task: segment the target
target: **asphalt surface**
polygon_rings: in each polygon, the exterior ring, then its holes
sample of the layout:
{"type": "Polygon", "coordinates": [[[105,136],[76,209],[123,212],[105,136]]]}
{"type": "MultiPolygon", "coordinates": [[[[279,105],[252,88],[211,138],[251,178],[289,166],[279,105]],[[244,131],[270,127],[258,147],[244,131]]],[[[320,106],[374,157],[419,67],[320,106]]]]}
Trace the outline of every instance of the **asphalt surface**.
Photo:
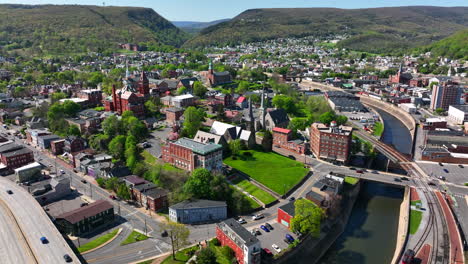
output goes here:
{"type": "MultiPolygon", "coordinates": [[[[26,191],[9,180],[0,177],[0,197],[8,206],[13,213],[18,224],[26,238],[27,242],[31,249],[38,263],[42,263],[46,264],[53,263],[65,263],[63,256],[67,254],[72,257],[74,263],[80,263],[67,243],[45,212],[31,195],[26,191]],[[41,237],[46,237],[49,243],[43,244],[40,240],[41,237]],[[12,190],[14,194],[8,194],[6,190],[12,190]]],[[[30,263],[28,262],[18,262],[21,263],[30,263]]]]}

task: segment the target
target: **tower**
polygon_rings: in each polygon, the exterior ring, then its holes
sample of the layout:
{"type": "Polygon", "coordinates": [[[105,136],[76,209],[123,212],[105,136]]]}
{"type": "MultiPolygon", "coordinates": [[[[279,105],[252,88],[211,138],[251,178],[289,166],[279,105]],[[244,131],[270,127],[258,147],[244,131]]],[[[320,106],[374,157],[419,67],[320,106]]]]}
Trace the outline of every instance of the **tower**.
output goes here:
{"type": "Polygon", "coordinates": [[[249,117],[250,121],[249,122],[249,129],[255,136],[255,121],[253,113],[252,102],[251,98],[249,98],[249,117]]]}
{"type": "Polygon", "coordinates": [[[451,77],[452,75],[452,65],[450,65],[447,76],[451,77]]]}
{"type": "Polygon", "coordinates": [[[113,85],[112,88],[112,98],[111,111],[115,111],[117,107],[117,105],[116,90],[115,85],[113,85]]]}
{"type": "Polygon", "coordinates": [[[214,73],[212,64],[212,60],[211,62],[210,60],[208,70],[209,74],[213,75],[212,74],[214,73]]]}
{"type": "Polygon", "coordinates": [[[263,87],[261,95],[261,105],[262,119],[262,123],[263,129],[266,129],[265,122],[266,112],[267,106],[266,108],[265,95],[265,90],[263,87]]]}
{"type": "Polygon", "coordinates": [[[138,82],[138,92],[141,94],[145,95],[149,94],[149,81],[144,71],[142,71],[140,77],[140,78],[138,82]]]}
{"type": "Polygon", "coordinates": [[[130,73],[128,67],[128,61],[126,61],[126,70],[125,79],[127,79],[127,81],[130,77],[130,73]]]}

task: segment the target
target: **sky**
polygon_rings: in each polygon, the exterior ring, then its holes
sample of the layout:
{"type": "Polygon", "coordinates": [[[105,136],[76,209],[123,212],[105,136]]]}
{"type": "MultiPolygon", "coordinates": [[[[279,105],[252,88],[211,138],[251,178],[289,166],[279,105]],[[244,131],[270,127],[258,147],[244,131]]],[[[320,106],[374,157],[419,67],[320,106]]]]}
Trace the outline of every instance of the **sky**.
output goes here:
{"type": "Polygon", "coordinates": [[[127,0],[101,0],[97,1],[87,0],[0,0],[0,3],[31,4],[71,4],[94,5],[101,5],[128,6],[133,6],[148,7],[153,9],[162,16],[171,21],[200,21],[204,22],[234,17],[247,9],[258,8],[303,7],[325,7],[348,8],[367,8],[378,7],[418,5],[449,6],[468,6],[467,0],[324,0],[320,1],[316,0],[220,0],[141,0],[137,1],[127,0]]]}

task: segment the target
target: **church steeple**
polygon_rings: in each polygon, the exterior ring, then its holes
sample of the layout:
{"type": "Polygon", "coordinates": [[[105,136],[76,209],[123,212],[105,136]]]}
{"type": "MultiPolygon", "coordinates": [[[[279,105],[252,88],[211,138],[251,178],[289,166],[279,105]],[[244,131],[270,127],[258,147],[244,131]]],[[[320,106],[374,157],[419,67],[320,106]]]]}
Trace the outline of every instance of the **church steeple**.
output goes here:
{"type": "Polygon", "coordinates": [[[452,65],[450,65],[447,76],[451,77],[452,75],[452,65]]]}
{"type": "Polygon", "coordinates": [[[212,61],[210,60],[208,68],[209,73],[212,74],[213,74],[213,68],[212,61]]]}
{"type": "Polygon", "coordinates": [[[130,73],[128,67],[128,61],[126,61],[126,71],[125,78],[128,80],[130,77],[130,73]]]}

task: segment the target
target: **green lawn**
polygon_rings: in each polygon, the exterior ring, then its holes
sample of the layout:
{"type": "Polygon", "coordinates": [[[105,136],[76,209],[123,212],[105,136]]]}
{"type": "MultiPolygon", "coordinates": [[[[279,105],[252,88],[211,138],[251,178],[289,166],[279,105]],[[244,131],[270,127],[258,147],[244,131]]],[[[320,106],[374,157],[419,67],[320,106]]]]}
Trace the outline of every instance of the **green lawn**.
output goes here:
{"type": "Polygon", "coordinates": [[[233,183],[252,195],[258,199],[265,204],[268,204],[273,202],[277,199],[267,192],[259,188],[247,180],[246,180],[239,177],[233,181],[233,183]]]}
{"type": "Polygon", "coordinates": [[[228,165],[248,175],[280,195],[284,194],[302,180],[307,174],[309,170],[301,163],[272,152],[269,153],[251,150],[247,151],[242,151],[239,157],[234,161],[231,156],[223,161],[228,165]],[[251,153],[251,156],[245,155],[247,152],[251,153]]]}
{"type": "Polygon", "coordinates": [[[358,183],[359,181],[359,179],[354,177],[346,176],[345,175],[345,180],[344,178],[345,183],[352,185],[354,185],[358,183]]]}
{"type": "Polygon", "coordinates": [[[129,236],[119,245],[125,245],[130,244],[141,241],[148,239],[149,237],[137,231],[133,230],[129,236]]]}
{"type": "Polygon", "coordinates": [[[193,249],[198,250],[198,245],[192,247],[184,249],[180,251],[176,252],[176,260],[173,260],[172,254],[167,257],[161,264],[178,264],[185,263],[189,260],[191,256],[187,255],[186,253],[193,249]]]}
{"type": "Polygon", "coordinates": [[[417,200],[415,201],[411,201],[410,203],[411,205],[416,206],[416,204],[421,203],[421,200],[417,200]]]}
{"type": "Polygon", "coordinates": [[[420,211],[412,210],[410,212],[410,223],[409,221],[410,227],[410,234],[415,234],[417,231],[419,227],[420,223],[422,219],[422,214],[424,214],[420,211]]]}
{"type": "Polygon", "coordinates": [[[259,204],[254,200],[243,193],[239,191],[239,190],[232,186],[229,186],[232,188],[233,192],[236,192],[240,194],[248,203],[248,208],[244,208],[246,209],[242,212],[236,212],[240,214],[241,214],[245,213],[250,212],[253,210],[258,208],[262,206],[259,204]]]}
{"type": "Polygon", "coordinates": [[[159,165],[157,158],[148,152],[149,151],[144,150],[141,154],[144,159],[145,163],[152,166],[162,166],[162,170],[163,169],[167,171],[182,172],[184,171],[182,170],[171,165],[172,164],[165,163],[161,165],[160,163],[159,165]]]}
{"type": "Polygon", "coordinates": [[[214,244],[210,243],[209,246],[215,253],[216,255],[216,260],[218,264],[231,264],[232,262],[224,255],[223,254],[221,250],[223,248],[220,246],[215,246],[214,244]]]}
{"type": "Polygon", "coordinates": [[[150,264],[155,260],[153,259],[145,261],[143,261],[136,264],[150,264]]]}
{"type": "Polygon", "coordinates": [[[113,238],[117,235],[118,229],[114,229],[113,231],[95,239],[95,240],[89,242],[79,247],[78,250],[80,253],[88,251],[97,247],[105,243],[113,238]]]}
{"type": "Polygon", "coordinates": [[[384,129],[384,125],[382,123],[378,122],[377,121],[374,125],[373,131],[373,135],[378,136],[376,137],[380,137],[383,133],[384,129]]]}

